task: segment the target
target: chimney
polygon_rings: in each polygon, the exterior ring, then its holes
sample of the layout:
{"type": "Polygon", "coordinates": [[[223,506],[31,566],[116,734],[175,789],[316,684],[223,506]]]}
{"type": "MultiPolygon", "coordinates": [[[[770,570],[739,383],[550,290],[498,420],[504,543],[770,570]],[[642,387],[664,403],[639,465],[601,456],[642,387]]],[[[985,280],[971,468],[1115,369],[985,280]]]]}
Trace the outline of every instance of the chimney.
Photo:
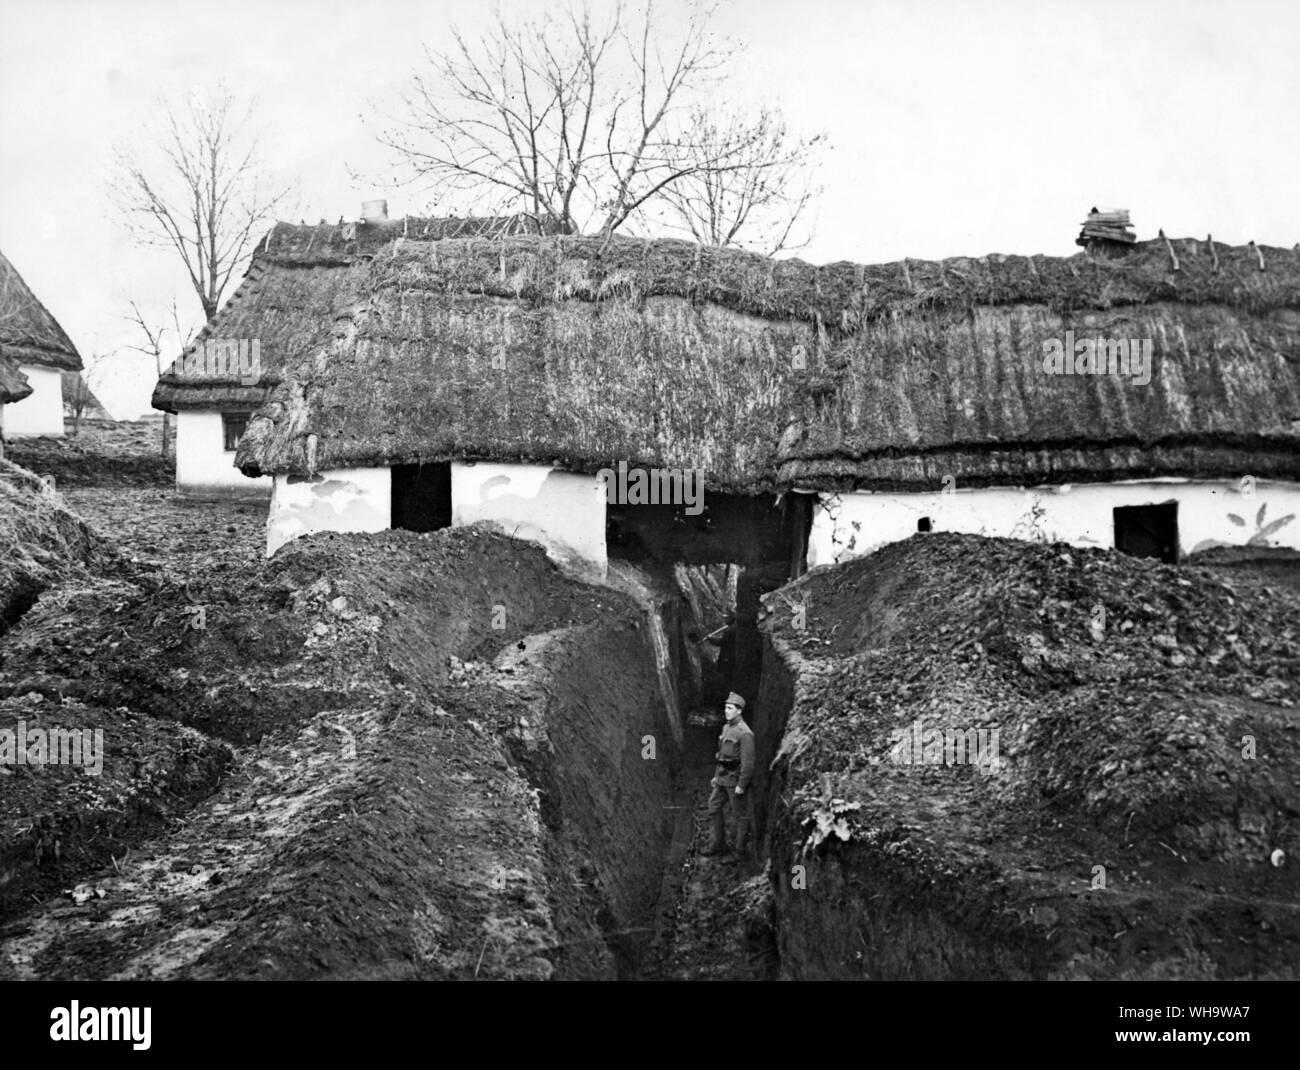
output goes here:
{"type": "Polygon", "coordinates": [[[368,200],[362,203],[361,218],[364,223],[371,224],[388,220],[387,201],[382,199],[368,200]]]}
{"type": "Polygon", "coordinates": [[[1129,210],[1124,209],[1101,211],[1093,206],[1075,243],[1085,248],[1089,255],[1099,255],[1106,258],[1113,258],[1124,255],[1133,247],[1137,240],[1131,226],[1129,210]]]}

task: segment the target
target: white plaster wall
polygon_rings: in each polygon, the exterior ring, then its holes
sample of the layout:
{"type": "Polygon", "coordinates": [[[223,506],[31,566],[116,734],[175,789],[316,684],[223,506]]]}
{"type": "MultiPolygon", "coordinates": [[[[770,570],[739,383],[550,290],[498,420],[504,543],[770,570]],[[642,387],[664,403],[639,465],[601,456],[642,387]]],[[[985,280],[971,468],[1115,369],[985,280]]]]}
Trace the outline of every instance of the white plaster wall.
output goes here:
{"type": "Polygon", "coordinates": [[[1255,538],[1255,544],[1300,549],[1300,485],[1266,481],[1250,482],[1162,480],[1152,481],[1029,488],[956,489],[953,493],[874,493],[820,494],[814,512],[809,544],[808,568],[839,562],[916,534],[918,518],[930,517],[933,530],[1064,542],[1079,546],[1114,547],[1113,508],[1177,501],[1180,550],[1183,555],[1213,544],[1245,545],[1255,538]]]}
{"type": "Polygon", "coordinates": [[[21,372],[25,374],[33,390],[32,394],[20,401],[5,405],[4,433],[8,439],[39,436],[62,436],[64,432],[63,403],[61,374],[59,370],[34,365],[20,365],[21,372]]]}
{"type": "Polygon", "coordinates": [[[271,488],[271,477],[247,477],[234,466],[235,453],[224,449],[221,412],[183,410],[176,415],[176,482],[179,488],[189,491],[238,492],[253,494],[266,494],[271,488]]]}
{"type": "Polygon", "coordinates": [[[267,557],[271,556],[283,545],[305,534],[324,531],[343,532],[376,532],[386,530],[391,526],[391,471],[388,467],[333,470],[322,472],[308,480],[292,482],[284,475],[275,475],[267,527],[267,557]]]}
{"type": "Polygon", "coordinates": [[[462,526],[481,521],[494,521],[506,534],[540,543],[554,561],[580,572],[603,579],[606,571],[605,489],[595,476],[570,473],[539,465],[453,462],[451,466],[453,526],[462,526]]]}

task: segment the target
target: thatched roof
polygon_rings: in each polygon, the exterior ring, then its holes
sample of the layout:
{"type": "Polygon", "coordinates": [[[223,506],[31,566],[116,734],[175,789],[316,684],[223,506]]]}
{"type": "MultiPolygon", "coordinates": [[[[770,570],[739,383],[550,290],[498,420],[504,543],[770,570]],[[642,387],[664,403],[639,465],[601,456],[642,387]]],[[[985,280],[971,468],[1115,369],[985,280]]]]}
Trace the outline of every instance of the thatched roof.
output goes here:
{"type": "Polygon", "coordinates": [[[7,359],[14,364],[25,364],[77,371],[82,369],[82,362],[73,344],[56,320],[35,296],[11,263],[0,252],[0,365],[7,359]]]}
{"type": "Polygon", "coordinates": [[[505,235],[535,229],[535,224],[525,216],[495,218],[409,218],[368,222],[307,225],[277,224],[257,246],[244,279],[230,299],[159,379],[151,401],[155,408],[173,412],[183,409],[254,409],[264,401],[270,389],[280,382],[282,369],[319,349],[329,338],[336,316],[347,307],[348,295],[377,251],[398,241],[432,241],[455,235],[505,235]],[[181,361],[198,346],[216,340],[260,342],[260,375],[255,382],[244,382],[239,375],[214,375],[185,369],[181,361]]]}
{"type": "Polygon", "coordinates": [[[33,389],[27,378],[19,369],[17,363],[6,357],[0,357],[0,405],[21,400],[31,394],[33,389]]]}
{"type": "Polygon", "coordinates": [[[1189,240],[1139,243],[1122,259],[991,256],[868,266],[840,263],[822,266],[670,241],[521,236],[496,240],[384,241],[359,263],[332,308],[333,337],[296,361],[241,441],[237,462],[248,475],[451,459],[521,460],[589,471],[618,462],[703,468],[710,488],[746,491],[793,485],[822,488],[940,488],[944,474],[970,484],[1079,481],[1161,475],[1300,477],[1300,252],[1266,247],[1234,248],[1189,240]],[[1042,372],[1043,343],[1071,330],[1081,337],[1152,338],[1155,356],[1149,386],[1111,376],[1053,376],[1042,372]],[[796,367],[794,346],[806,353],[806,368],[796,367]]]}

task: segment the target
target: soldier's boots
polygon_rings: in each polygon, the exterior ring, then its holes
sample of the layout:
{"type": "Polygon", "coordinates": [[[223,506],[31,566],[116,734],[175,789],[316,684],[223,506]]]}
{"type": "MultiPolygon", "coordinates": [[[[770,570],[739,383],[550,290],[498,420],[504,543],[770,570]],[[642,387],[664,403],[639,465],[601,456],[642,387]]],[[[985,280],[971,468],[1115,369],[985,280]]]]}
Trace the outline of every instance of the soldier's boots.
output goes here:
{"type": "Polygon", "coordinates": [[[712,814],[712,837],[709,846],[702,852],[704,856],[715,856],[727,853],[725,826],[725,815],[720,811],[712,814]]]}
{"type": "Polygon", "coordinates": [[[735,852],[736,857],[743,860],[748,858],[750,826],[751,822],[749,818],[742,817],[737,819],[737,826],[735,852]]]}

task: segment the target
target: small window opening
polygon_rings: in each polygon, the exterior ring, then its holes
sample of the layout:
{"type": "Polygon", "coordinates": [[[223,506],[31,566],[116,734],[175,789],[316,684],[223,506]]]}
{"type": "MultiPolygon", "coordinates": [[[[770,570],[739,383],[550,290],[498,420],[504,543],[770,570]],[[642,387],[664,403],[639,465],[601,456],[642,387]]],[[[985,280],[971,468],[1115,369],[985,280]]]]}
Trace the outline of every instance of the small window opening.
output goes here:
{"type": "Polygon", "coordinates": [[[236,450],[240,439],[245,432],[251,415],[247,412],[237,413],[222,412],[223,443],[225,451],[232,452],[236,450]]]}
{"type": "Polygon", "coordinates": [[[1117,549],[1135,556],[1153,558],[1169,563],[1178,563],[1178,547],[1177,502],[1163,504],[1114,508],[1114,544],[1117,549]]]}
{"type": "Polygon", "coordinates": [[[917,532],[927,533],[932,531],[932,527],[931,518],[927,517],[921,517],[917,523],[917,532]]]}

